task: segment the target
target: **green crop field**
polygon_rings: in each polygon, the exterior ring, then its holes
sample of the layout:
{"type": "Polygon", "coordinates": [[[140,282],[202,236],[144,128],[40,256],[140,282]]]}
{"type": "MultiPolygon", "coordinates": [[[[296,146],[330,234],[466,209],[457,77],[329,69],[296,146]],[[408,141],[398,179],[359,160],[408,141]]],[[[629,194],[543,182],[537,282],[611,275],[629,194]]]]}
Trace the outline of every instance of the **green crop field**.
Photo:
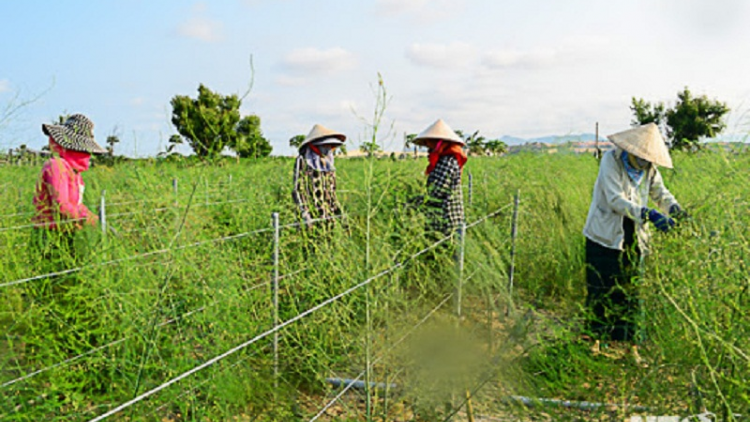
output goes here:
{"type": "Polygon", "coordinates": [[[424,218],[408,201],[423,192],[425,160],[345,159],[337,160],[339,197],[348,216],[332,226],[321,223],[309,230],[299,230],[291,197],[292,160],[281,158],[202,165],[191,162],[143,160],[93,168],[85,174],[85,203],[94,211],[104,196],[108,233],[92,227],[76,235],[74,254],[43,260],[38,251],[28,215],[39,166],[0,166],[0,327],[0,421],[89,420],[116,409],[110,420],[198,421],[251,420],[311,420],[339,393],[325,378],[352,378],[385,384],[386,389],[350,390],[323,413],[320,420],[445,420],[457,411],[460,421],[466,418],[465,396],[469,391],[474,414],[489,416],[555,420],[623,420],[627,414],[688,415],[709,410],[723,420],[750,415],[750,276],[746,262],[750,257],[750,155],[705,151],[694,154],[674,154],[675,170],[663,170],[664,181],[693,218],[667,235],[655,235],[644,278],[639,281],[647,337],[640,348],[647,365],[637,365],[622,354],[626,345],[603,344],[605,353],[593,354],[583,332],[585,286],[582,230],[597,172],[597,161],[589,156],[566,154],[527,154],[469,159],[463,177],[468,224],[462,269],[455,261],[462,249],[457,237],[439,244],[423,234],[424,218]],[[619,404],[586,411],[539,405],[528,408],[514,403],[511,396],[619,404]],[[509,288],[513,199],[520,192],[513,287],[509,288]],[[278,268],[274,267],[273,213],[279,213],[278,268]],[[271,282],[276,268],[280,277],[276,321],[271,282]],[[278,359],[274,358],[274,326],[278,335],[278,359]]]}

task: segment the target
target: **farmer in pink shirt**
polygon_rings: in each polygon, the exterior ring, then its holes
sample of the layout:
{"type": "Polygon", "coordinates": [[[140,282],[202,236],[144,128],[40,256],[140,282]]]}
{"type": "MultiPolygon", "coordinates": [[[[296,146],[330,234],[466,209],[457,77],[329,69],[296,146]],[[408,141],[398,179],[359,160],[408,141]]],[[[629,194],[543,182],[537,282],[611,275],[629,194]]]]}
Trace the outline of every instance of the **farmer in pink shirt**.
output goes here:
{"type": "Polygon", "coordinates": [[[49,136],[49,145],[52,156],[44,165],[36,189],[36,194],[33,201],[36,211],[33,221],[39,229],[69,233],[81,228],[86,224],[97,225],[98,218],[82,202],[84,190],[84,184],[81,173],[88,170],[91,153],[103,153],[107,151],[95,142],[93,134],[93,123],[83,114],[75,114],[70,116],[63,125],[42,125],[43,133],[49,136]]]}

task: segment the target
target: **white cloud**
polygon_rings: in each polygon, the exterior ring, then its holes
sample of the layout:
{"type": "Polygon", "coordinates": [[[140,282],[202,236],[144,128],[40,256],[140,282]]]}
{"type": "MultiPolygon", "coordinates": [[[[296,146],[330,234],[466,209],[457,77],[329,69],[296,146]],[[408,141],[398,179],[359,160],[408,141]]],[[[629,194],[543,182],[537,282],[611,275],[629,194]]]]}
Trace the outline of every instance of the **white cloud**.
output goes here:
{"type": "Polygon", "coordinates": [[[609,44],[609,39],[598,37],[587,37],[585,38],[574,38],[563,40],[556,47],[534,49],[523,51],[512,49],[489,51],[483,54],[482,64],[485,68],[493,70],[513,68],[526,69],[539,69],[548,68],[567,63],[578,63],[589,60],[601,59],[609,44]]]}
{"type": "Polygon", "coordinates": [[[192,18],[179,26],[177,30],[178,34],[184,37],[195,39],[207,42],[214,42],[219,41],[223,38],[221,34],[222,30],[222,25],[220,22],[211,20],[204,18],[192,18]]]}
{"type": "Polygon", "coordinates": [[[482,64],[488,68],[492,69],[513,68],[533,69],[547,67],[554,65],[558,58],[558,53],[553,50],[544,50],[524,52],[520,52],[513,50],[505,50],[503,51],[495,51],[486,53],[482,60],[482,64]]]}
{"type": "Polygon", "coordinates": [[[356,64],[356,58],[351,52],[339,47],[327,49],[306,48],[293,50],[283,58],[283,66],[291,72],[301,74],[321,74],[328,75],[353,68],[356,64]]]}
{"type": "Polygon", "coordinates": [[[0,80],[0,93],[6,92],[10,91],[10,84],[9,80],[5,79],[1,79],[3,80],[0,80]]]}
{"type": "Polygon", "coordinates": [[[301,77],[296,77],[285,75],[280,75],[275,78],[277,84],[283,86],[300,86],[305,84],[306,80],[301,77]]]}
{"type": "Polygon", "coordinates": [[[425,44],[415,43],[408,47],[406,53],[406,57],[415,64],[423,66],[442,68],[448,68],[463,67],[473,60],[476,55],[476,49],[472,46],[468,44],[459,42],[454,42],[449,44],[425,44]]]}
{"type": "Polygon", "coordinates": [[[380,16],[389,17],[393,17],[403,15],[408,15],[421,22],[429,22],[454,17],[459,13],[464,12],[466,0],[376,0],[375,9],[375,13],[380,16]]]}

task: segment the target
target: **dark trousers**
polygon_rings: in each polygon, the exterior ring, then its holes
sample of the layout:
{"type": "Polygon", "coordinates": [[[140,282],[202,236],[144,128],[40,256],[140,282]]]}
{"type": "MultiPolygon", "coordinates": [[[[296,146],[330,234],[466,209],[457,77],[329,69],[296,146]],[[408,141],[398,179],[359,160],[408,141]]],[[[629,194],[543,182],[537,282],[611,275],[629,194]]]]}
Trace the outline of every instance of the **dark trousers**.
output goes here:
{"type": "Polygon", "coordinates": [[[638,321],[640,314],[639,299],[632,279],[638,275],[638,268],[641,254],[635,239],[635,229],[633,220],[625,218],[623,224],[625,231],[624,251],[608,248],[586,239],[586,268],[587,290],[586,306],[591,311],[591,317],[588,322],[589,328],[595,337],[606,340],[631,341],[635,339],[638,329],[638,321]]]}

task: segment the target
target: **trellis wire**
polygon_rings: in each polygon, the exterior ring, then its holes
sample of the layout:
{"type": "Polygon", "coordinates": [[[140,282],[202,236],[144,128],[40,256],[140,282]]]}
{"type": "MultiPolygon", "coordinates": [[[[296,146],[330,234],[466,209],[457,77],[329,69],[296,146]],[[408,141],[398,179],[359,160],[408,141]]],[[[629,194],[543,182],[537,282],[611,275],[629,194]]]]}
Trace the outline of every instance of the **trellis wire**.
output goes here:
{"type": "MultiPolygon", "coordinates": [[[[287,320],[235,347],[171,379],[96,417],[88,422],[97,422],[105,419],[133,405],[190,376],[263,339],[298,321],[361,288],[367,286],[374,281],[402,267],[406,263],[426,253],[454,237],[450,235],[439,240],[392,266],[387,268],[357,284],[301,313],[287,320]]],[[[487,219],[489,215],[472,223],[471,227],[487,219]]],[[[491,214],[499,214],[500,209],[491,214]]]]}
{"type": "Polygon", "coordinates": [[[443,243],[453,236],[447,236],[407,258],[403,261],[392,266],[336,295],[301,313],[233,348],[209,360],[150,390],[143,393],[132,399],[89,421],[94,422],[100,421],[127,408],[185,378],[199,371],[216,363],[229,356],[286,327],[302,319],[324,307],[340,299],[401,267],[407,262],[427,252],[443,243]]]}
{"type": "MultiPolygon", "coordinates": [[[[88,265],[35,276],[3,283],[0,284],[0,288],[21,284],[32,281],[60,276],[78,272],[85,269],[117,264],[124,262],[151,256],[163,254],[173,251],[181,250],[213,243],[225,241],[233,241],[242,238],[254,235],[274,231],[273,227],[270,227],[228,236],[196,242],[189,244],[168,248],[164,248],[144,253],[88,265]]],[[[343,215],[312,220],[313,224],[319,222],[338,219],[343,217],[343,215]]],[[[305,223],[294,223],[278,227],[281,229],[293,227],[298,227],[305,223]]]]}
{"type": "Polygon", "coordinates": [[[92,268],[116,264],[146,257],[163,254],[174,251],[200,246],[207,244],[225,241],[231,241],[261,233],[272,231],[272,228],[265,228],[248,232],[217,238],[169,248],[164,248],[148,252],[143,254],[139,254],[108,261],[102,262],[50,273],[4,283],[0,284],[0,288],[21,284],[32,281],[60,276],[78,272],[87,268],[92,268]]]}
{"type": "MultiPolygon", "coordinates": [[[[98,347],[73,357],[35,371],[4,383],[0,385],[0,389],[19,382],[27,380],[35,376],[50,370],[60,367],[89,355],[113,346],[128,340],[131,336],[127,336],[120,339],[98,347]]],[[[220,303],[220,300],[216,300],[211,303],[194,310],[185,313],[181,315],[158,324],[156,325],[157,329],[203,311],[220,303]]],[[[252,291],[267,285],[271,282],[268,280],[250,287],[247,291],[252,291]]],[[[279,277],[280,280],[297,274],[307,269],[302,269],[279,277]]]]}
{"type": "MultiPolygon", "coordinates": [[[[115,202],[107,204],[109,207],[129,205],[151,202],[155,202],[164,199],[161,196],[157,198],[146,198],[115,202]]],[[[31,210],[32,211],[27,211],[10,214],[0,215],[0,220],[10,219],[16,217],[31,216],[35,214],[35,211],[31,210]]],[[[231,187],[232,180],[230,174],[229,182],[218,182],[212,186],[222,188],[226,186],[231,187]]],[[[177,177],[172,180],[173,192],[177,195],[177,177]]],[[[211,193],[219,193],[219,191],[211,193]]]]}

